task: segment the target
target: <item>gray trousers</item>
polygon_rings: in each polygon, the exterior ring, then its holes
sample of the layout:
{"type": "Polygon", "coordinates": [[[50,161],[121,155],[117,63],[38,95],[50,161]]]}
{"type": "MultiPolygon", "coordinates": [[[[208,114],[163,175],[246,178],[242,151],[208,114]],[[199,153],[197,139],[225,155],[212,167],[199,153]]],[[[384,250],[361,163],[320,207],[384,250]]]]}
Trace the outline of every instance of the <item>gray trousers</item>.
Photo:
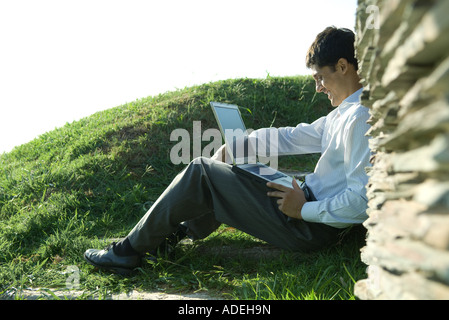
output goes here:
{"type": "Polygon", "coordinates": [[[143,253],[157,248],[165,238],[177,230],[179,224],[183,223],[187,228],[188,235],[195,239],[204,238],[219,227],[222,222],[226,224],[281,248],[296,251],[305,251],[316,250],[336,242],[340,230],[320,223],[310,223],[302,220],[292,219],[283,214],[278,208],[277,199],[266,196],[268,188],[264,185],[232,171],[229,164],[205,158],[197,158],[190,163],[173,181],[128,235],[131,246],[137,251],[143,253]]]}

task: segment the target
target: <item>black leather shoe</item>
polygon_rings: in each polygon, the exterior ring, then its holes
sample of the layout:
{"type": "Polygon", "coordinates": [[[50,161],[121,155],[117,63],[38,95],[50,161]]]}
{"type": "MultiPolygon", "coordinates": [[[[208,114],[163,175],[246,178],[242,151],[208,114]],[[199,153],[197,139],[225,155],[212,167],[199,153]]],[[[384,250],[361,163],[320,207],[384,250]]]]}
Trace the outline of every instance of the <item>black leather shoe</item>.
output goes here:
{"type": "Polygon", "coordinates": [[[136,268],[140,266],[141,262],[141,255],[123,256],[119,256],[115,254],[113,248],[115,243],[113,243],[105,249],[89,249],[85,251],[84,255],[84,259],[89,263],[96,267],[104,269],[123,275],[129,275],[136,268]]]}

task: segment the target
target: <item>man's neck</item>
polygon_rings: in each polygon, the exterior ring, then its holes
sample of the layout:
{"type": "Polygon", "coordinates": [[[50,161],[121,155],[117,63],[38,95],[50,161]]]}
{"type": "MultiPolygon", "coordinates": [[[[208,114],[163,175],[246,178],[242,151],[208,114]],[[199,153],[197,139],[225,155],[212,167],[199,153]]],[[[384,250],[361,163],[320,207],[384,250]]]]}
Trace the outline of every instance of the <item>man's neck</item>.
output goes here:
{"type": "Polygon", "coordinates": [[[363,87],[361,83],[360,84],[360,79],[357,75],[357,77],[354,77],[353,81],[349,82],[347,92],[349,93],[347,97],[349,97],[350,96],[363,87]]]}
{"type": "Polygon", "coordinates": [[[360,83],[360,79],[357,75],[357,77],[354,77],[354,80],[348,83],[348,84],[345,91],[346,91],[346,96],[344,100],[342,102],[344,101],[353,94],[364,86],[360,83]]]}

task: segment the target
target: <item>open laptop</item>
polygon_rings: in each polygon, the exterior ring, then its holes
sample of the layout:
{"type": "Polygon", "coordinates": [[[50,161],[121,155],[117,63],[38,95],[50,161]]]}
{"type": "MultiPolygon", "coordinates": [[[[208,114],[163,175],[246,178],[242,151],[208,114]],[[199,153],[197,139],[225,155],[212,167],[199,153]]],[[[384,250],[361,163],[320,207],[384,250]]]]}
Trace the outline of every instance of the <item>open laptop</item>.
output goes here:
{"type": "MultiPolygon", "coordinates": [[[[292,188],[292,177],[280,171],[274,169],[258,161],[258,158],[253,146],[247,140],[248,133],[240,113],[238,106],[224,103],[215,102],[211,102],[211,106],[222,135],[226,144],[227,151],[232,159],[233,167],[233,171],[244,175],[257,181],[265,184],[270,181],[292,188]]],[[[297,181],[300,186],[301,182],[297,181]]]]}

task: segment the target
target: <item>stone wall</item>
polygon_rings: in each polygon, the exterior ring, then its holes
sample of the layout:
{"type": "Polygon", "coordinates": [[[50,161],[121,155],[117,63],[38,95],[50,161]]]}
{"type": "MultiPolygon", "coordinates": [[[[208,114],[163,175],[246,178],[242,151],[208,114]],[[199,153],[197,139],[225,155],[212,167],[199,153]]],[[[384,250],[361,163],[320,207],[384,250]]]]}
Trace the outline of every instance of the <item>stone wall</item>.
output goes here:
{"type": "Polygon", "coordinates": [[[355,295],[361,299],[449,299],[449,0],[359,0],[356,23],[357,36],[356,49],[360,65],[360,73],[365,90],[362,96],[362,103],[370,109],[371,115],[370,146],[373,152],[367,190],[369,200],[368,219],[364,224],[368,231],[366,246],[362,248],[361,259],[367,266],[368,278],[355,283],[355,295]]]}

